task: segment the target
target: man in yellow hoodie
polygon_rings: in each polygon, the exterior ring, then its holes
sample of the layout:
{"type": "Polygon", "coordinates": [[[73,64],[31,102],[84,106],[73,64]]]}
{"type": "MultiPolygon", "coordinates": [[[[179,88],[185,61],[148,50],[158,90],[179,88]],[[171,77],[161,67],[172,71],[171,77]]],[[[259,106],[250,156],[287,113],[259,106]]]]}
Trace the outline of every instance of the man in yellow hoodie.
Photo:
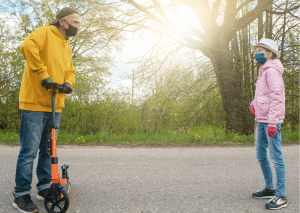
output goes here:
{"type": "Polygon", "coordinates": [[[21,47],[21,52],[26,60],[26,64],[21,85],[19,100],[19,106],[21,110],[21,118],[20,141],[21,145],[16,168],[15,186],[13,194],[15,198],[12,206],[22,212],[28,213],[39,211],[36,205],[32,202],[30,194],[32,179],[33,162],[39,149],[39,155],[36,173],[38,178],[38,182],[37,186],[38,194],[37,198],[43,201],[45,191],[49,188],[51,181],[51,160],[49,150],[45,147],[43,142],[51,138],[50,130],[52,125],[51,114],[51,88],[53,82],[61,84],[63,88],[56,96],[55,116],[57,125],[59,128],[61,110],[64,106],[65,94],[69,94],[75,86],[75,71],[72,60],[72,49],[69,43],[69,36],[75,36],[79,28],[79,12],[67,7],[59,11],[55,20],[45,26],[39,28],[31,34],[27,36],[21,47]]]}

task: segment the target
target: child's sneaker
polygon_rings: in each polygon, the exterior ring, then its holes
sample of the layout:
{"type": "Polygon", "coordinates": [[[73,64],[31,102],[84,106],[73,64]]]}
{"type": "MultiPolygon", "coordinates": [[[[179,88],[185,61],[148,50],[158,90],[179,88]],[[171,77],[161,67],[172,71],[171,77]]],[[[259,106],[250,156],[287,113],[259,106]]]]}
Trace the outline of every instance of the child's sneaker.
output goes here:
{"type": "Polygon", "coordinates": [[[273,210],[280,209],[286,207],[287,207],[287,198],[285,197],[280,197],[274,196],[271,200],[270,199],[266,205],[266,208],[269,209],[273,210]]]}
{"type": "Polygon", "coordinates": [[[45,194],[48,189],[44,189],[44,190],[38,192],[37,199],[41,201],[44,201],[45,195],[45,194]]]}
{"type": "Polygon", "coordinates": [[[270,198],[274,197],[276,193],[276,189],[272,189],[262,188],[257,192],[252,194],[254,195],[251,195],[255,198],[270,198]]]}
{"type": "Polygon", "coordinates": [[[31,198],[32,197],[28,194],[21,196],[17,198],[15,198],[13,205],[13,207],[19,210],[19,212],[24,213],[38,213],[39,211],[37,206],[32,202],[31,198]]]}

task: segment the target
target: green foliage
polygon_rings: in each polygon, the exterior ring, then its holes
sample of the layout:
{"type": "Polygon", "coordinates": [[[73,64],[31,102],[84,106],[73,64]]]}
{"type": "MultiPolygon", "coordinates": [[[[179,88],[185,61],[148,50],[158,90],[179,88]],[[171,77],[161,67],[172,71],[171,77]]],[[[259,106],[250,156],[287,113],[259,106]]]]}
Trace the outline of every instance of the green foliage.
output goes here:
{"type": "Polygon", "coordinates": [[[18,131],[20,128],[20,121],[19,100],[19,93],[21,81],[22,76],[24,68],[24,61],[23,57],[20,53],[20,47],[14,49],[8,50],[4,50],[1,44],[0,59],[0,110],[1,108],[0,115],[0,124],[4,124],[5,122],[9,123],[7,129],[11,131],[18,131]]]}
{"type": "Polygon", "coordinates": [[[284,125],[290,126],[296,132],[296,126],[299,125],[299,71],[300,59],[299,61],[300,44],[299,46],[300,41],[299,39],[300,34],[299,31],[295,33],[289,33],[289,38],[285,41],[287,47],[285,48],[283,53],[284,55],[283,59],[284,69],[285,67],[283,77],[285,84],[285,105],[286,109],[285,114],[285,120],[284,125]]]}
{"type": "MultiPolygon", "coordinates": [[[[119,134],[124,133],[129,134],[132,129],[132,122],[139,117],[138,115],[133,113],[134,109],[130,107],[130,105],[123,101],[111,101],[110,97],[107,97],[103,100],[93,101],[88,104],[84,104],[79,101],[72,101],[67,98],[65,102],[66,106],[63,110],[61,124],[61,129],[62,131],[70,133],[87,134],[91,132],[99,132],[102,130],[107,131],[112,134],[119,134]]],[[[139,125],[137,122],[134,126],[135,129],[139,129],[139,125]]]]}

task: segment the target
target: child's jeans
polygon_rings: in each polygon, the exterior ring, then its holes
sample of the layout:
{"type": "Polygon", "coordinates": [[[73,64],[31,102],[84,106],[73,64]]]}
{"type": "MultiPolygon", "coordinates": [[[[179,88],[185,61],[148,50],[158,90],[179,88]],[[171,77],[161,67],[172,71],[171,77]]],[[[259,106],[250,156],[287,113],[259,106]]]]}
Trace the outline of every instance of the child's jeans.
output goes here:
{"type": "Polygon", "coordinates": [[[266,188],[270,189],[274,188],[273,176],[270,163],[267,157],[267,147],[269,146],[271,160],[272,160],[275,167],[277,181],[276,188],[276,196],[281,197],[286,197],[286,170],[281,149],[281,124],[277,124],[277,133],[272,137],[267,136],[268,127],[268,123],[259,123],[258,121],[256,131],[257,129],[256,150],[256,155],[262,170],[265,180],[266,188]]]}
{"type": "MultiPolygon", "coordinates": [[[[16,171],[16,175],[15,180],[16,184],[13,194],[15,198],[28,194],[30,194],[32,180],[33,162],[37,155],[39,149],[39,154],[37,167],[36,172],[38,179],[37,190],[40,191],[49,188],[51,181],[51,164],[50,151],[45,147],[43,142],[51,138],[52,114],[51,112],[42,112],[22,110],[21,113],[21,119],[20,140],[21,146],[17,162],[16,171]]],[[[59,127],[60,121],[60,117],[61,113],[55,113],[55,121],[57,126],[59,127]]],[[[58,128],[55,133],[58,134],[58,128]]]]}

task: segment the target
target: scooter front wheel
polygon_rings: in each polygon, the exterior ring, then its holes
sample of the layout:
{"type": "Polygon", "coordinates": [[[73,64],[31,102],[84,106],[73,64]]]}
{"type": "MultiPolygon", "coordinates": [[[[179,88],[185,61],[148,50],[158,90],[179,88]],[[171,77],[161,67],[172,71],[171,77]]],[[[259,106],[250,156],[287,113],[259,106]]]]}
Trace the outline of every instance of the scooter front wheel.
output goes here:
{"type": "Polygon", "coordinates": [[[55,190],[49,190],[48,193],[46,193],[44,201],[44,206],[48,213],[64,213],[68,210],[70,201],[67,192],[62,188],[58,187],[57,186],[55,190]]]}

